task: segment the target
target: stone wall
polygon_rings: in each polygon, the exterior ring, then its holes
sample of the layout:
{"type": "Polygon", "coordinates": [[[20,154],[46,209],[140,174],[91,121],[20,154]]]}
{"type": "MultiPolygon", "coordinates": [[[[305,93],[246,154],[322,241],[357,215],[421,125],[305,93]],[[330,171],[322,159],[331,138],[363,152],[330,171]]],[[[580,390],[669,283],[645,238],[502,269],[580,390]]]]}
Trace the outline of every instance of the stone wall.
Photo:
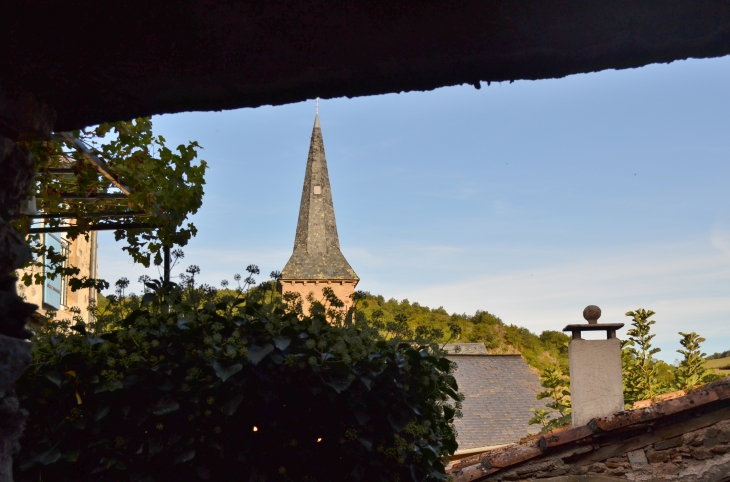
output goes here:
{"type": "Polygon", "coordinates": [[[644,447],[616,454],[603,460],[586,463],[580,456],[599,449],[600,445],[575,447],[557,454],[515,468],[481,480],[490,481],[560,481],[620,480],[642,482],[667,482],[671,481],[694,482],[718,482],[730,480],[730,420],[724,420],[710,426],[666,438],[660,434],[653,443],[649,443],[644,447]]]}
{"type": "Polygon", "coordinates": [[[0,339],[0,482],[12,481],[12,457],[19,449],[19,439],[22,434],[27,413],[20,408],[14,392],[14,383],[31,361],[29,337],[30,333],[25,327],[26,322],[37,306],[23,301],[17,294],[14,271],[24,265],[30,258],[30,250],[22,236],[9,225],[10,221],[18,214],[21,202],[25,201],[33,178],[34,160],[23,142],[27,140],[49,138],[55,117],[53,112],[33,97],[22,92],[5,92],[0,90],[0,339]]]}

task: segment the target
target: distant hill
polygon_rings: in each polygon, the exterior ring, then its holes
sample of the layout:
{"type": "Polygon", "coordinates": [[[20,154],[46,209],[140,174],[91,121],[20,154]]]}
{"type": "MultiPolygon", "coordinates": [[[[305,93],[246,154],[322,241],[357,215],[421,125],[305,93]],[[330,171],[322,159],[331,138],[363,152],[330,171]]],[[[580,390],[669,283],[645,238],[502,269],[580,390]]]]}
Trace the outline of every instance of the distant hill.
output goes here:
{"type": "Polygon", "coordinates": [[[720,359],[730,357],[730,350],[727,350],[729,351],[715,353],[705,358],[708,360],[720,359]]]}
{"type": "MultiPolygon", "coordinates": [[[[529,365],[539,370],[558,364],[567,371],[568,365],[568,354],[567,347],[570,337],[561,332],[549,330],[536,335],[525,328],[505,323],[497,316],[485,311],[477,311],[474,315],[460,314],[449,314],[443,307],[431,308],[406,299],[399,301],[393,299],[385,300],[384,296],[368,294],[358,303],[358,309],[366,313],[367,318],[379,318],[386,322],[396,321],[396,316],[400,315],[404,316],[410,328],[415,329],[418,325],[441,329],[445,335],[442,341],[446,342],[451,334],[447,324],[456,322],[462,329],[458,342],[479,342],[484,343],[488,351],[493,354],[521,353],[529,365]]],[[[453,338],[450,342],[458,341],[453,338]]]]}

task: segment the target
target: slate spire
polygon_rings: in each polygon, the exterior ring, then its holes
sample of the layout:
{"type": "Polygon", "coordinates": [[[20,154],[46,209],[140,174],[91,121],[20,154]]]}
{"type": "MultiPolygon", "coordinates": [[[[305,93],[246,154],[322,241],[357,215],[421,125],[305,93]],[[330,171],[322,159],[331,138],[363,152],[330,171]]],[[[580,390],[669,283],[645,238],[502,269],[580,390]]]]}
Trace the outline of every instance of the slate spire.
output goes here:
{"type": "Polygon", "coordinates": [[[293,254],[282,271],[281,278],[292,280],[360,280],[342,254],[340,248],[321,129],[317,114],[314,124],[306,168],[293,254]]]}

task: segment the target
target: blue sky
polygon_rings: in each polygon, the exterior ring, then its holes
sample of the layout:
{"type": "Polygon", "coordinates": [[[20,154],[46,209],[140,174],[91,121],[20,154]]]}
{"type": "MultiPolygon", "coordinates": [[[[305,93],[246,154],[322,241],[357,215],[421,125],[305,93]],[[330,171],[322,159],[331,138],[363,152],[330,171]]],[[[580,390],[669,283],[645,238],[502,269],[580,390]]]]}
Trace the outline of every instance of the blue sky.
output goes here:
{"type": "MultiPolygon", "coordinates": [[[[320,101],[320,114],[342,250],[361,279],[359,289],[461,313],[488,310],[506,321],[538,332],[582,321],[582,308],[595,303],[603,309],[602,322],[629,322],[623,313],[641,307],[654,309],[660,357],[670,362],[677,358],[679,331],[697,331],[708,339],[703,348],[709,353],[730,349],[730,71],[730,57],[571,76],[563,79],[452,87],[433,91],[320,101]]],[[[196,139],[204,148],[201,157],[210,163],[203,207],[193,219],[200,233],[185,249],[186,257],[175,273],[194,263],[203,269],[199,279],[215,285],[256,262],[264,273],[282,269],[291,253],[314,111],[314,101],[283,106],[154,117],[154,130],[164,136],[170,146],[196,139]]],[[[132,264],[109,233],[100,233],[100,275],[112,281],[123,275],[133,280],[146,271],[132,264]]]]}

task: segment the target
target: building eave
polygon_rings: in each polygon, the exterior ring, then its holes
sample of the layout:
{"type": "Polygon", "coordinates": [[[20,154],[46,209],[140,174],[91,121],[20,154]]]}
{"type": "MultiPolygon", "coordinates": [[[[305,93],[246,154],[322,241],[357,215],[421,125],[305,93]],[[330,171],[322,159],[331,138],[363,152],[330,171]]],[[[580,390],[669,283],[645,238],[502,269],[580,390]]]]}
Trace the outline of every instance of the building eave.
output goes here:
{"type": "Polygon", "coordinates": [[[284,1],[262,7],[259,2],[207,0],[179,2],[173,10],[167,3],[132,0],[117,4],[76,0],[57,2],[29,1],[4,3],[0,10],[0,45],[7,46],[0,60],[0,86],[9,92],[19,89],[38,97],[58,113],[57,130],[65,131],[110,121],[174,112],[215,110],[286,104],[316,98],[352,97],[434,89],[452,85],[555,78],[607,69],[623,69],[690,58],[718,57],[730,54],[730,2],[713,0],[680,0],[669,2],[622,0],[577,0],[557,2],[526,2],[522,0],[481,0],[413,2],[391,1],[374,6],[368,2],[284,1]]]}

